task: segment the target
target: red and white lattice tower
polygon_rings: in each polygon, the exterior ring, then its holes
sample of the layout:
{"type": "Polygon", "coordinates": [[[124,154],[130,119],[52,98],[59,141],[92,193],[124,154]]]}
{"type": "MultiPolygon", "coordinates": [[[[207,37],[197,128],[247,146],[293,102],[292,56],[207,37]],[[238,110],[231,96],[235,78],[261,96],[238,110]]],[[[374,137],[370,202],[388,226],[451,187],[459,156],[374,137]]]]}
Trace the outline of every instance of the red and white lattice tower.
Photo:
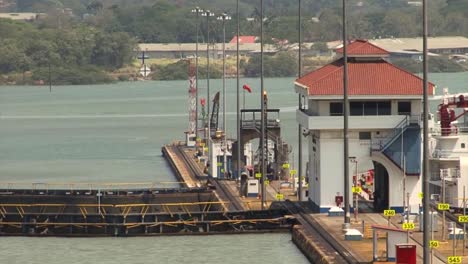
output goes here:
{"type": "Polygon", "coordinates": [[[188,89],[189,95],[188,107],[189,113],[189,125],[188,132],[193,134],[196,133],[197,112],[196,109],[196,93],[197,89],[196,84],[195,69],[193,65],[192,65],[189,60],[188,64],[189,70],[188,68],[189,76],[189,91],[188,89]]]}

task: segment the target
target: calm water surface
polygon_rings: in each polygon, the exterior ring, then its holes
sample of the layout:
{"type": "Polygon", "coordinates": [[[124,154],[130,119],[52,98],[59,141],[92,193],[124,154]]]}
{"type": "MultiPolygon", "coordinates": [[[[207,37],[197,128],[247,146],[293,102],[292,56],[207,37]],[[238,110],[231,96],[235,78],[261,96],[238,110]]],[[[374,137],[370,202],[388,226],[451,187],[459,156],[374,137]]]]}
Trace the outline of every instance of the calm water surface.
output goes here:
{"type": "MultiPolygon", "coordinates": [[[[5,182],[147,182],[174,181],[174,177],[160,154],[161,145],[182,139],[188,126],[187,101],[188,82],[183,81],[153,82],[149,81],[87,86],[57,86],[50,93],[47,87],[0,87],[0,181],[5,182]]],[[[289,233],[261,235],[177,237],[79,239],[51,238],[0,238],[1,263],[186,263],[306,263],[305,259],[291,242],[289,233]]],[[[283,136],[297,152],[297,125],[295,121],[295,110],[297,106],[297,97],[293,89],[293,78],[265,79],[265,87],[268,92],[270,107],[280,108],[283,136]]],[[[441,93],[443,87],[449,87],[452,93],[467,91],[468,73],[432,74],[431,79],[438,87],[437,93],[441,93]]],[[[230,103],[227,107],[228,135],[235,136],[235,80],[227,80],[227,98],[230,103]]],[[[259,108],[259,79],[244,79],[240,84],[249,84],[253,89],[252,94],[246,94],[246,108],[259,108]]],[[[212,80],[211,85],[211,94],[221,90],[221,80],[212,80]]],[[[206,97],[205,82],[200,81],[200,97],[206,97]]]]}
{"type": "Polygon", "coordinates": [[[12,237],[0,238],[0,248],[2,255],[0,263],[40,264],[59,264],[94,263],[105,264],[128,263],[135,264],[162,263],[175,264],[182,263],[224,264],[258,263],[281,264],[296,264],[309,263],[291,241],[290,234],[260,234],[258,235],[227,235],[168,237],[112,238],[16,238],[12,237]]]}

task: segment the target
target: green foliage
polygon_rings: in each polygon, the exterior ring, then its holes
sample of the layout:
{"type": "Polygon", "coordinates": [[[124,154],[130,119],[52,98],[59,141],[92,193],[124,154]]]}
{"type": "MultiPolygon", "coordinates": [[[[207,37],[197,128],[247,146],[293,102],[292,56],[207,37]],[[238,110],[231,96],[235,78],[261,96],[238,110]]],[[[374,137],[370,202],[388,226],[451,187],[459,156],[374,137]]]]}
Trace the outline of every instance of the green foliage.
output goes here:
{"type": "Polygon", "coordinates": [[[322,42],[317,42],[312,45],[311,49],[317,51],[321,53],[324,53],[329,51],[327,44],[328,43],[322,42]]]}
{"type": "MultiPolygon", "coordinates": [[[[51,69],[51,80],[53,84],[70,84],[74,85],[81,84],[95,84],[112,82],[113,81],[105,72],[98,68],[94,66],[87,66],[83,67],[62,67],[54,68],[53,71],[51,69]]],[[[41,80],[48,84],[49,76],[49,71],[48,67],[41,67],[33,70],[32,79],[37,81],[41,80]]]]}
{"type": "Polygon", "coordinates": [[[188,67],[187,62],[183,61],[178,61],[178,62],[166,65],[167,66],[162,66],[152,67],[153,74],[152,75],[152,79],[157,80],[180,80],[187,79],[188,77],[188,67]]]}
{"type": "MultiPolygon", "coordinates": [[[[293,55],[287,52],[281,52],[274,56],[264,56],[264,77],[287,77],[294,76],[297,71],[297,58],[293,55]]],[[[251,58],[247,64],[244,69],[244,75],[247,77],[256,77],[260,75],[260,55],[256,55],[251,58]]]]}
{"type": "MultiPolygon", "coordinates": [[[[189,69],[186,61],[180,60],[181,61],[163,66],[159,65],[155,65],[151,67],[153,72],[152,77],[153,80],[181,80],[188,79],[188,73],[189,69]]],[[[210,78],[214,78],[214,79],[222,77],[222,70],[217,67],[212,65],[210,68],[210,78]]],[[[199,65],[199,78],[202,79],[206,78],[207,69],[206,71],[206,65],[199,65]]]]}
{"type": "MultiPolygon", "coordinates": [[[[205,42],[207,38],[207,26],[210,31],[210,41],[222,41],[221,24],[212,17],[208,25],[205,17],[199,17],[198,23],[191,9],[197,5],[203,8],[208,7],[217,14],[224,12],[232,15],[233,19],[226,23],[227,40],[231,39],[236,31],[236,3],[231,0],[199,0],[195,2],[191,0],[140,0],[136,1],[120,0],[17,0],[17,11],[25,11],[48,12],[53,14],[47,23],[70,23],[69,19],[57,12],[51,12],[59,8],[72,8],[77,18],[86,13],[86,22],[108,32],[124,31],[137,38],[139,42],[173,43],[178,42],[195,42],[195,30],[197,22],[200,27],[200,41],[205,42]]],[[[400,0],[348,0],[349,38],[414,37],[421,35],[421,8],[408,5],[408,1],[400,0]]],[[[304,40],[312,42],[319,41],[323,42],[341,39],[341,0],[304,0],[302,5],[304,40]]],[[[431,0],[428,7],[430,36],[461,35],[468,36],[468,17],[465,13],[468,7],[467,0],[431,0]]],[[[297,1],[285,0],[265,0],[265,10],[264,34],[266,42],[271,42],[272,38],[289,40],[291,42],[297,42],[297,1]]],[[[259,3],[255,1],[240,0],[241,34],[259,36],[260,22],[259,3]],[[248,22],[245,18],[252,18],[248,22]]]]}
{"type": "Polygon", "coordinates": [[[0,33],[2,37],[0,41],[0,74],[11,74],[15,72],[20,73],[31,70],[35,80],[44,80],[43,69],[51,66],[53,73],[65,75],[53,79],[60,83],[85,83],[109,81],[110,79],[103,76],[103,70],[113,70],[131,62],[136,43],[126,32],[109,32],[75,22],[70,27],[62,28],[50,28],[40,23],[36,24],[0,19],[0,33]],[[73,71],[76,76],[70,76],[73,71]],[[97,71],[93,75],[92,71],[97,71]]]}

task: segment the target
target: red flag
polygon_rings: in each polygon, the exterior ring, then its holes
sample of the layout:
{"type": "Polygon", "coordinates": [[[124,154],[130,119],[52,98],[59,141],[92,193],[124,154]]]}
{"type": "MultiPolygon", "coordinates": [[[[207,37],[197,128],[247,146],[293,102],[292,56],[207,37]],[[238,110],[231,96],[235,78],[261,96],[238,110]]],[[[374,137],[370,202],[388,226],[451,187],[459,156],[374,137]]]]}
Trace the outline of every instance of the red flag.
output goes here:
{"type": "Polygon", "coordinates": [[[246,84],[244,86],[243,84],[243,89],[246,90],[250,93],[252,92],[251,88],[246,84]]]}

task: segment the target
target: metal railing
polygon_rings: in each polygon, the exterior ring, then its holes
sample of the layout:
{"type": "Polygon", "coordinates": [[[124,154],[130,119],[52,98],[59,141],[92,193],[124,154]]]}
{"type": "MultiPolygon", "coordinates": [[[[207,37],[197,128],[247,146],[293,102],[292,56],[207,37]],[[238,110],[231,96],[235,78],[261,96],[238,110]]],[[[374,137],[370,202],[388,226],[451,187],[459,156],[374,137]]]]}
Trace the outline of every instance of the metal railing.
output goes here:
{"type": "Polygon", "coordinates": [[[430,132],[433,136],[458,136],[459,134],[468,133],[468,127],[463,127],[453,126],[449,128],[442,128],[440,127],[432,128],[430,132]]]}
{"type": "Polygon", "coordinates": [[[435,149],[433,153],[432,154],[432,158],[436,158],[449,159],[458,160],[460,159],[460,155],[461,153],[468,154],[468,151],[458,151],[443,149],[435,149]]]}
{"type": "Polygon", "coordinates": [[[371,151],[382,151],[386,149],[390,144],[394,142],[396,138],[402,134],[402,133],[408,126],[411,122],[411,116],[405,116],[393,129],[391,133],[383,139],[376,142],[374,141],[371,142],[371,151]]]}
{"type": "Polygon", "coordinates": [[[149,190],[158,189],[177,188],[184,182],[169,181],[165,182],[163,181],[161,182],[132,182],[128,183],[124,182],[111,182],[113,183],[105,182],[37,182],[0,182],[0,189],[9,190],[19,189],[38,190],[54,190],[61,189],[73,191],[79,190],[83,191],[102,190],[102,191],[109,190],[128,190],[151,189],[149,190]]]}
{"type": "Polygon", "coordinates": [[[447,180],[448,181],[457,179],[461,177],[460,170],[459,168],[445,168],[447,169],[432,170],[431,173],[431,181],[439,181],[443,179],[447,180]]]}

